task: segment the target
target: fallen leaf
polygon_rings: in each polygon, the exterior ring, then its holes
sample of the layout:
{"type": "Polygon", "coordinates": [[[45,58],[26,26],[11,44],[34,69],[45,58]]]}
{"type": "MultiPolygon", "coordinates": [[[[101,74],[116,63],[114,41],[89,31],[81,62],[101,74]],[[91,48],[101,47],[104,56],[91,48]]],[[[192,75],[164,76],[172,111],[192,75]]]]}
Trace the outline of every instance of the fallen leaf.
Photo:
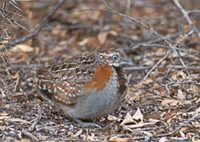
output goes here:
{"type": "Polygon", "coordinates": [[[134,141],[130,138],[123,138],[117,137],[113,137],[109,139],[109,142],[132,142],[134,141]]]}
{"type": "Polygon", "coordinates": [[[120,119],[118,118],[117,117],[112,115],[108,115],[107,119],[111,121],[118,121],[120,119]]]}
{"type": "Polygon", "coordinates": [[[86,38],[84,39],[78,43],[79,46],[83,46],[87,44],[89,42],[90,38],[86,38]]]}
{"type": "Polygon", "coordinates": [[[167,106],[176,106],[177,104],[181,104],[181,101],[176,99],[165,99],[163,100],[162,100],[161,104],[167,106]]]}
{"type": "Polygon", "coordinates": [[[19,140],[15,140],[15,142],[32,142],[30,140],[26,139],[23,139],[19,140]]]}
{"type": "Polygon", "coordinates": [[[0,112],[0,120],[2,120],[10,118],[12,116],[8,116],[10,115],[6,112],[0,112]]]}
{"type": "Polygon", "coordinates": [[[156,125],[153,123],[149,123],[139,122],[138,124],[124,125],[123,124],[123,128],[125,125],[125,128],[133,129],[138,128],[150,126],[154,125],[152,126],[156,125]]]}
{"type": "Polygon", "coordinates": [[[143,116],[139,108],[138,108],[134,115],[132,117],[129,111],[128,113],[127,113],[124,119],[120,125],[122,125],[130,123],[138,123],[135,121],[143,122],[143,116]]]}
{"type": "Polygon", "coordinates": [[[25,44],[21,44],[14,46],[12,49],[12,51],[20,51],[18,50],[25,52],[32,52],[34,50],[33,47],[30,46],[25,44]]]}
{"type": "Polygon", "coordinates": [[[158,122],[160,122],[160,120],[150,118],[149,121],[150,122],[156,124],[158,122]]]}
{"type": "Polygon", "coordinates": [[[143,65],[149,66],[153,66],[154,65],[154,61],[153,61],[149,59],[145,58],[144,60],[144,64],[143,65]]]}
{"type": "Polygon", "coordinates": [[[2,112],[0,112],[0,116],[8,116],[10,114],[4,111],[2,112]]]}
{"type": "Polygon", "coordinates": [[[103,32],[104,33],[100,33],[98,36],[99,43],[101,44],[105,43],[106,40],[108,35],[108,32],[103,32]]]}
{"type": "Polygon", "coordinates": [[[179,104],[181,105],[186,104],[190,104],[193,102],[185,100],[186,101],[184,101],[176,99],[167,99],[169,98],[162,100],[161,104],[162,102],[162,105],[167,106],[175,106],[179,104]]]}
{"type": "Polygon", "coordinates": [[[96,47],[100,44],[98,39],[95,37],[88,37],[90,38],[86,38],[79,42],[78,44],[79,46],[83,46],[96,47]]]}
{"type": "Polygon", "coordinates": [[[122,125],[130,123],[136,123],[133,119],[130,113],[131,112],[128,112],[120,125],[122,125]]]}
{"type": "Polygon", "coordinates": [[[118,35],[117,32],[112,30],[113,31],[111,31],[108,33],[114,36],[117,36],[118,35]]]}
{"type": "Polygon", "coordinates": [[[145,134],[145,136],[152,137],[153,135],[153,134],[147,131],[141,131],[139,132],[145,134]]]}
{"type": "MultiPolygon", "coordinates": [[[[143,93],[141,90],[138,90],[138,91],[133,94],[135,95],[130,95],[129,101],[134,101],[132,100],[136,101],[139,101],[140,100],[143,93]]],[[[130,94],[131,94],[131,93],[130,92],[130,94]]]]}
{"type": "Polygon", "coordinates": [[[145,84],[149,84],[154,82],[152,79],[148,78],[141,83],[145,84]]]}
{"type": "Polygon", "coordinates": [[[186,96],[184,94],[181,89],[178,89],[177,97],[181,100],[185,100],[186,98],[186,96]]]}
{"type": "Polygon", "coordinates": [[[7,128],[5,127],[7,126],[0,126],[0,130],[2,131],[7,128]]]}
{"type": "Polygon", "coordinates": [[[171,112],[164,112],[161,114],[161,118],[165,119],[166,120],[172,119],[176,114],[177,113],[171,112]]]}
{"type": "Polygon", "coordinates": [[[82,134],[83,130],[84,129],[81,129],[73,135],[76,137],[77,137],[82,134]]]}
{"type": "Polygon", "coordinates": [[[177,77],[181,80],[182,80],[186,79],[187,75],[182,71],[180,71],[177,73],[177,77]]]}
{"type": "Polygon", "coordinates": [[[139,120],[143,122],[143,116],[139,108],[137,108],[137,110],[133,116],[132,118],[135,120],[139,120]]]}
{"type": "Polygon", "coordinates": [[[176,72],[174,72],[171,74],[171,78],[174,80],[177,80],[177,76],[176,72]]]}
{"type": "Polygon", "coordinates": [[[159,140],[159,142],[169,142],[169,140],[165,137],[161,137],[159,140]]]}
{"type": "Polygon", "coordinates": [[[2,120],[10,118],[10,116],[0,116],[0,120],[2,120]]]}
{"type": "Polygon", "coordinates": [[[19,122],[23,124],[31,124],[31,123],[25,120],[18,118],[9,118],[8,121],[11,122],[19,122]]]}

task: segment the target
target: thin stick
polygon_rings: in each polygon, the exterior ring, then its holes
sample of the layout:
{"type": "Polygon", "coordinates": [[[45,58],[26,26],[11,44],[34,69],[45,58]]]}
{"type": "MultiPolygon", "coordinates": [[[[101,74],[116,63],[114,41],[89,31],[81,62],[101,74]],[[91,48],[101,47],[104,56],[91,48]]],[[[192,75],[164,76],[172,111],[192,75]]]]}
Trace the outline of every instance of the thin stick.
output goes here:
{"type": "Polygon", "coordinates": [[[62,4],[65,1],[63,0],[57,0],[54,6],[50,11],[43,19],[41,23],[29,34],[25,36],[18,39],[15,39],[4,45],[3,48],[0,49],[0,52],[2,52],[6,50],[10,49],[14,46],[16,45],[24,42],[31,39],[39,33],[46,24],[51,16],[53,15],[62,4]]]}
{"type": "Polygon", "coordinates": [[[179,10],[185,18],[190,26],[191,26],[192,30],[196,32],[199,37],[200,37],[200,33],[196,26],[195,26],[193,22],[189,16],[189,12],[185,10],[181,4],[180,4],[178,0],[173,0],[174,3],[179,10]]]}
{"type": "Polygon", "coordinates": [[[170,52],[168,51],[165,56],[164,56],[151,68],[145,76],[142,81],[146,80],[147,78],[153,70],[155,70],[162,61],[163,61],[169,56],[170,52]]]}
{"type": "Polygon", "coordinates": [[[38,112],[37,117],[33,123],[32,123],[31,127],[28,127],[30,128],[27,130],[32,131],[36,128],[35,127],[38,123],[42,116],[42,105],[41,107],[39,103],[38,105],[38,112]]]}
{"type": "Polygon", "coordinates": [[[25,130],[22,130],[22,134],[27,137],[30,138],[31,138],[32,141],[39,142],[39,139],[31,133],[25,130]]]}
{"type": "Polygon", "coordinates": [[[175,55],[176,53],[177,55],[178,56],[181,63],[185,68],[186,66],[184,62],[180,56],[179,53],[174,47],[175,47],[179,44],[172,45],[169,41],[165,39],[165,37],[153,29],[151,27],[140,20],[131,16],[127,15],[128,14],[124,14],[120,12],[119,12],[111,7],[107,2],[106,0],[102,0],[105,5],[107,8],[109,12],[113,13],[125,18],[129,19],[129,21],[133,23],[137,23],[141,25],[145,28],[151,31],[156,35],[162,39],[169,47],[173,52],[174,50],[175,55]]]}

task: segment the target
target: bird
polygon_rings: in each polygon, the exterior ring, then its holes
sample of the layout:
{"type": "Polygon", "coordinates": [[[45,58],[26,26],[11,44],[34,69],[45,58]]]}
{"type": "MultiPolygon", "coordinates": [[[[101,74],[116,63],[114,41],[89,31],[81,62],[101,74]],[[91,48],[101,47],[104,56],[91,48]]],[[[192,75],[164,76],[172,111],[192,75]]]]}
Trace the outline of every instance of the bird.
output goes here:
{"type": "Polygon", "coordinates": [[[97,51],[94,53],[73,57],[57,63],[42,68],[37,71],[37,79],[36,86],[37,90],[42,97],[43,98],[59,108],[69,117],[78,123],[83,126],[95,126],[99,127],[99,125],[95,123],[85,122],[83,120],[93,119],[102,117],[109,114],[116,110],[124,100],[127,88],[127,80],[124,73],[123,69],[124,65],[128,65],[130,62],[126,60],[122,53],[117,49],[107,49],[105,50],[97,51]]]}

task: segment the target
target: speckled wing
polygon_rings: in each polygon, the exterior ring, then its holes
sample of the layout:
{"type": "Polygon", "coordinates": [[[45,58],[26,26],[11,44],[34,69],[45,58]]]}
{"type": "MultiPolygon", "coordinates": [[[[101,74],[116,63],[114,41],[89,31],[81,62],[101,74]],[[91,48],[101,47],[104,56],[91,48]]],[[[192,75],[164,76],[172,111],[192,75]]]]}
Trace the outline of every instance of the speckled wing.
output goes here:
{"type": "Polygon", "coordinates": [[[92,56],[88,55],[89,56],[85,56],[73,58],[62,62],[58,64],[54,64],[45,69],[40,69],[37,73],[37,89],[43,97],[51,102],[56,103],[62,103],[66,105],[72,105],[76,103],[78,97],[84,94],[80,93],[83,91],[82,89],[85,83],[91,80],[92,76],[94,72],[95,58],[91,55],[92,56]]]}

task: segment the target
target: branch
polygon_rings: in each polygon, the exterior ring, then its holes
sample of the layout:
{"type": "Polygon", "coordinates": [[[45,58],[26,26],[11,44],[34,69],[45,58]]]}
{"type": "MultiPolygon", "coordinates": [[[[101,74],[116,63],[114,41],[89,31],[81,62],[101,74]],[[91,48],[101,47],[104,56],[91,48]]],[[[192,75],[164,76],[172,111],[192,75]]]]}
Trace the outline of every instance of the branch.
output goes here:
{"type": "Polygon", "coordinates": [[[31,39],[37,35],[42,29],[46,24],[51,16],[53,15],[62,4],[65,1],[63,0],[57,0],[54,6],[50,11],[43,19],[39,25],[29,34],[23,37],[16,39],[13,40],[6,44],[1,48],[0,47],[0,52],[2,52],[6,50],[10,49],[14,46],[16,45],[24,42],[31,39]]]}
{"type": "Polygon", "coordinates": [[[142,81],[146,80],[149,75],[150,75],[152,71],[156,69],[162,61],[163,61],[169,56],[170,52],[169,50],[165,55],[165,56],[162,57],[153,67],[149,70],[145,76],[142,81]]]}
{"type": "Polygon", "coordinates": [[[174,3],[179,10],[185,18],[192,29],[192,30],[196,32],[199,37],[200,37],[200,33],[196,26],[195,26],[193,22],[189,16],[190,13],[183,8],[183,7],[179,2],[179,0],[173,0],[174,3]]]}
{"type": "Polygon", "coordinates": [[[173,45],[167,40],[166,40],[164,36],[156,31],[150,26],[146,24],[140,20],[131,16],[127,15],[128,14],[124,14],[120,12],[119,12],[111,7],[107,2],[106,0],[102,0],[104,4],[108,10],[110,12],[118,15],[129,20],[129,22],[134,23],[140,24],[142,26],[147,29],[151,31],[157,36],[161,38],[169,47],[179,58],[180,61],[182,65],[186,68],[186,66],[184,62],[180,56],[179,52],[174,48],[179,44],[177,43],[174,45],[173,45]]]}

